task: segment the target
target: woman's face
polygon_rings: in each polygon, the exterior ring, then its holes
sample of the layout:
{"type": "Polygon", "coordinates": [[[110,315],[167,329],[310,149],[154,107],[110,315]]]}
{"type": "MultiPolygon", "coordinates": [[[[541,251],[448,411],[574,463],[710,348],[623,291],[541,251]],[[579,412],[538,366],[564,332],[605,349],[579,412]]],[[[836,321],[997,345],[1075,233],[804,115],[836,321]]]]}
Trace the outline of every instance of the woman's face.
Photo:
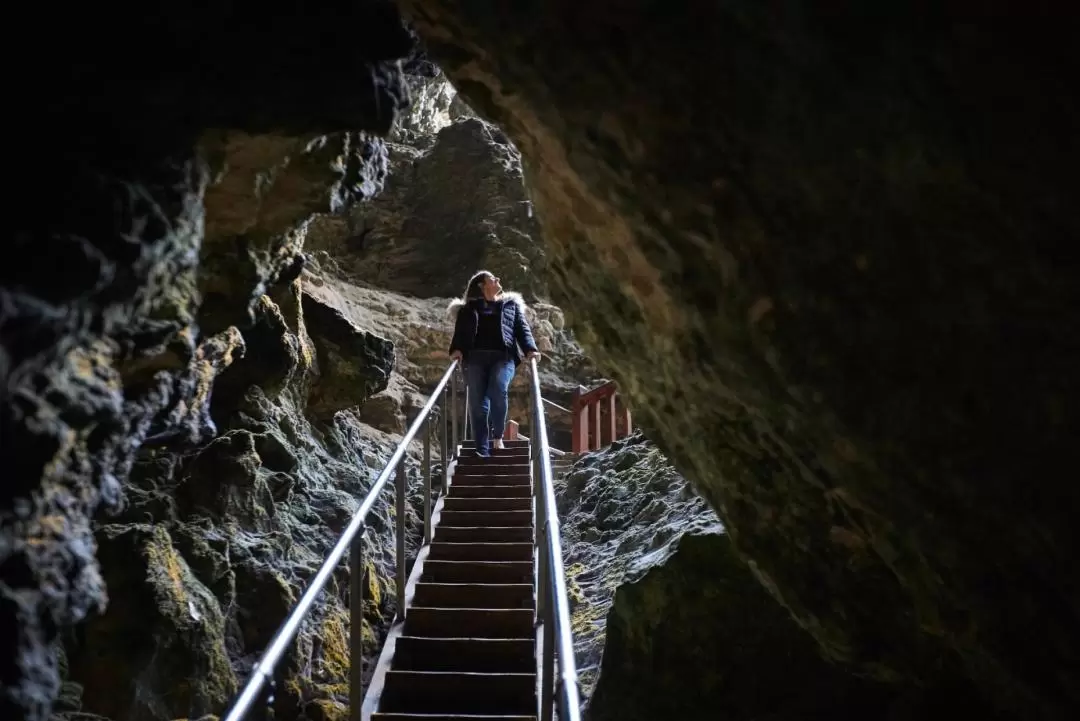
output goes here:
{"type": "Polygon", "coordinates": [[[502,288],[499,278],[492,275],[485,278],[482,288],[486,296],[493,296],[501,292],[502,288]]]}

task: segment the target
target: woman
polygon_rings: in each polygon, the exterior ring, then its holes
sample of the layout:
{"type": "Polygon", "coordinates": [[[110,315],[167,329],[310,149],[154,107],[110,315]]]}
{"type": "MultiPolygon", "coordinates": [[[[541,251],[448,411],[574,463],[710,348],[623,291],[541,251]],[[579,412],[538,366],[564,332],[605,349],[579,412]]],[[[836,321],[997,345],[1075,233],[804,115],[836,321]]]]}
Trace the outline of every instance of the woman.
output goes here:
{"type": "Polygon", "coordinates": [[[509,385],[522,358],[539,358],[539,353],[525,314],[525,304],[520,294],[504,292],[498,277],[487,271],[479,271],[470,279],[462,299],[453,301],[449,309],[455,315],[455,328],[450,348],[450,357],[463,363],[470,400],[470,420],[475,437],[476,453],[482,457],[490,457],[490,446],[503,449],[502,437],[507,423],[509,385]]]}

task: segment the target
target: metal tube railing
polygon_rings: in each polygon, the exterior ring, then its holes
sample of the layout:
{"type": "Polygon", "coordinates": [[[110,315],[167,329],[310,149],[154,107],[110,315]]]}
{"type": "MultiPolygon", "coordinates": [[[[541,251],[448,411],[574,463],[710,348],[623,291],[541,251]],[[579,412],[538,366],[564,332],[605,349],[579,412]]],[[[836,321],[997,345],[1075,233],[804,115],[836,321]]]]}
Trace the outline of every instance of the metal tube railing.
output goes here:
{"type": "Polygon", "coordinates": [[[564,407],[551,401],[547,399],[542,399],[543,403],[556,409],[563,412],[568,413],[568,414],[572,412],[569,408],[564,407]]]}
{"type": "MultiPolygon", "coordinates": [[[[276,632],[223,721],[242,721],[261,699],[267,689],[272,689],[275,671],[298,632],[301,624],[347,551],[350,555],[350,652],[352,656],[350,667],[350,699],[352,720],[360,721],[363,695],[360,657],[362,617],[363,533],[366,518],[392,475],[397,477],[397,597],[401,619],[405,614],[404,596],[406,583],[404,534],[406,478],[405,463],[408,447],[422,427],[427,425],[430,415],[454,374],[459,363],[452,361],[426,403],[407,431],[383,470],[376,479],[339,539],[320,567],[295,606],[276,632]]],[[[425,481],[425,492],[430,493],[430,483],[425,481]]],[[[443,466],[449,461],[444,452],[443,466]]],[[[430,480],[430,468],[425,477],[430,480]]],[[[431,436],[428,428],[425,439],[431,436]]],[[[444,424],[444,438],[447,431],[444,424]]]]}
{"type": "Polygon", "coordinates": [[[558,705],[560,721],[580,721],[580,697],[571,631],[569,607],[550,455],[550,450],[538,369],[536,359],[530,359],[533,420],[532,440],[535,475],[538,555],[540,560],[537,583],[538,619],[543,626],[543,649],[540,673],[541,679],[540,717],[544,721],[551,721],[554,704],[558,705]],[[555,672],[556,656],[558,665],[557,678],[555,672]]]}

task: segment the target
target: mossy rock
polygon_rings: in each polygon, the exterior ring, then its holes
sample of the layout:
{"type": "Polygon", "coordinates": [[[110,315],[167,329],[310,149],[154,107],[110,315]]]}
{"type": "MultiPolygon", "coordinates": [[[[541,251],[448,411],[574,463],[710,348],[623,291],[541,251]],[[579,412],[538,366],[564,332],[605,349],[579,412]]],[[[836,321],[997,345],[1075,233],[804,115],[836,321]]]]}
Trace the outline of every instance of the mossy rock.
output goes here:
{"type": "Polygon", "coordinates": [[[144,525],[104,526],[97,534],[100,556],[110,591],[111,603],[103,615],[90,619],[68,651],[71,678],[83,686],[82,711],[125,721],[171,721],[177,718],[197,718],[221,709],[237,690],[237,681],[226,654],[224,618],[215,595],[197,579],[164,527],[144,525]]]}

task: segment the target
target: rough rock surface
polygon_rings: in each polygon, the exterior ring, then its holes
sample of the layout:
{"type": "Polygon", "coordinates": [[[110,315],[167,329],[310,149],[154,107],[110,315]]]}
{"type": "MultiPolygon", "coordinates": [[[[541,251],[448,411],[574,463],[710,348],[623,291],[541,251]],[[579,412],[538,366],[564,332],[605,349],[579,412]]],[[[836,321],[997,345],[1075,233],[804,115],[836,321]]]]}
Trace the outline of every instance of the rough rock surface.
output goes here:
{"type": "MultiPolygon", "coordinates": [[[[446,313],[450,297],[418,298],[363,284],[347,271],[349,256],[332,257],[323,251],[312,253],[309,269],[304,272],[305,294],[336,310],[352,324],[393,342],[396,350],[396,361],[389,388],[377,394],[361,410],[378,428],[402,428],[411,408],[420,409],[422,394],[431,390],[445,371],[452,327],[446,313]]],[[[580,383],[591,387],[601,382],[595,369],[566,325],[562,311],[548,302],[529,303],[530,320],[538,346],[545,357],[541,364],[541,387],[546,398],[566,408],[580,383]]],[[[521,366],[511,386],[510,417],[521,424],[524,432],[528,433],[529,376],[521,366]]],[[[551,441],[555,447],[569,450],[571,419],[567,414],[549,409],[551,441]]]]}
{"type": "MultiPolygon", "coordinates": [[[[20,140],[8,155],[8,171],[21,178],[9,194],[8,261],[0,266],[0,637],[6,652],[0,660],[0,718],[44,720],[59,687],[57,642],[60,632],[105,605],[107,591],[97,562],[91,516],[121,506],[123,480],[144,437],[165,434],[176,441],[204,442],[215,434],[206,400],[212,377],[240,352],[225,323],[199,295],[217,292],[209,256],[232,258],[236,284],[230,287],[230,318],[247,316],[265,283],[286,279],[296,259],[286,246],[268,240],[267,223],[253,217],[281,207],[278,185],[289,172],[244,178],[243,147],[259,158],[294,156],[293,172],[309,160],[314,174],[301,173],[302,186],[321,186],[298,201],[305,206],[316,198],[323,211],[373,190],[381,176],[379,147],[363,133],[385,134],[406,97],[398,62],[413,46],[392,4],[378,0],[334,2],[313,9],[289,2],[268,16],[264,6],[243,0],[220,7],[190,8],[158,3],[74,9],[60,17],[45,7],[30,8],[19,25],[29,48],[17,61],[26,69],[9,87],[9,102],[29,110],[13,121],[20,140]],[[268,205],[249,202],[203,245],[207,204],[234,179],[275,199],[268,205]],[[270,132],[275,142],[293,148],[254,149],[235,134],[270,132]],[[329,43],[320,54],[308,50],[311,36],[329,43]],[[224,145],[207,140],[212,129],[223,129],[224,145]],[[357,44],[356,27],[364,27],[370,41],[357,44]],[[350,93],[339,92],[342,76],[351,76],[350,93]],[[324,163],[335,151],[343,157],[336,167],[324,163]],[[317,136],[334,132],[320,149],[317,136]],[[202,313],[206,333],[194,327],[202,313]]],[[[169,547],[166,538],[134,531],[116,536],[116,554],[136,554],[169,547]]],[[[146,593],[159,593],[161,580],[147,578],[146,593]]],[[[219,691],[191,692],[190,699],[213,697],[219,691]]],[[[230,204],[231,188],[218,199],[230,204]]]]}
{"type": "Polygon", "coordinates": [[[547,294],[543,279],[544,259],[539,242],[539,227],[523,182],[520,155],[500,129],[478,118],[442,119],[441,105],[432,101],[431,111],[436,113],[437,121],[412,121],[411,127],[438,130],[434,136],[412,131],[403,135],[413,141],[390,146],[392,173],[383,192],[370,202],[356,206],[346,217],[317,217],[308,231],[306,243],[309,250],[323,250],[340,259],[351,276],[376,286],[419,297],[444,297],[460,295],[473,271],[489,267],[501,277],[506,287],[525,293],[530,299],[547,294]]]}
{"type": "MultiPolygon", "coordinates": [[[[96,529],[99,557],[111,599],[107,611],[84,624],[66,646],[69,680],[81,688],[80,710],[113,719],[161,721],[221,712],[334,542],[393,450],[394,438],[362,425],[352,410],[328,415],[325,407],[309,398],[349,397],[337,390],[343,379],[326,375],[322,347],[360,334],[333,309],[302,293],[300,279],[258,300],[253,327],[244,332],[248,354],[222,374],[210,402],[219,433],[210,443],[189,447],[166,443],[144,447],[125,488],[125,507],[96,529]],[[328,383],[324,393],[312,390],[328,383]]],[[[318,720],[342,713],[348,690],[348,564],[343,561],[328,590],[301,631],[283,675],[284,686],[276,701],[279,712],[318,720]]],[[[394,608],[394,525],[390,492],[369,518],[368,555],[366,560],[365,669],[369,671],[394,608]]],[[[410,556],[419,540],[416,453],[408,464],[414,492],[407,521],[410,556]]],[[[384,358],[367,354],[368,333],[353,349],[350,368],[362,374],[367,360],[373,372],[384,372],[384,358]]],[[[393,345],[381,340],[393,359],[393,345]]]]}
{"type": "Polygon", "coordinates": [[[1075,65],[1075,14],[1052,7],[950,2],[817,3],[693,2],[680,13],[659,11],[655,3],[518,3],[401,0],[430,53],[477,112],[500,125],[520,149],[547,246],[554,300],[569,312],[586,348],[620,383],[659,443],[711,503],[760,580],[832,658],[853,662],[878,678],[928,681],[958,668],[1004,708],[1033,719],[1061,717],[1080,703],[1080,614],[1073,580],[1080,487],[1062,472],[1080,429],[1080,411],[1066,400],[1080,392],[1080,284],[1064,250],[1079,238],[1076,128],[1080,91],[1063,68],[1075,65]]]}
{"type": "Polygon", "coordinates": [[[775,603],[736,553],[717,516],[655,446],[637,434],[601,452],[583,456],[567,472],[557,489],[571,602],[572,621],[583,696],[588,721],[676,718],[692,721],[720,718],[785,720],[858,717],[888,719],[935,718],[947,715],[960,696],[967,714],[990,718],[965,684],[932,688],[885,684],[856,677],[850,669],[825,661],[813,639],[802,631],[783,608],[775,603]]]}
{"type": "MultiPolygon", "coordinates": [[[[42,721],[59,693],[57,712],[70,719],[175,719],[219,712],[383,462],[395,440],[360,419],[398,433],[417,410],[444,349],[445,297],[430,302],[439,356],[409,364],[380,327],[395,325],[392,317],[366,326],[301,289],[298,280],[314,285],[303,246],[310,226],[381,190],[391,166],[386,136],[407,151],[436,147],[433,130],[470,113],[421,56],[390,1],[364,0],[309,8],[287,3],[270,14],[245,0],[212,9],[122,5],[93,13],[93,39],[85,31],[91,18],[78,8],[60,18],[27,17],[22,25],[33,49],[52,48],[48,58],[26,57],[27,68],[69,68],[48,74],[50,102],[40,102],[41,79],[27,71],[9,88],[12,101],[36,111],[16,120],[22,141],[9,156],[9,171],[22,179],[12,194],[11,259],[0,271],[0,634],[8,653],[0,661],[0,717],[42,721]],[[394,128],[408,86],[419,102],[394,128]],[[393,372],[425,368],[426,380],[393,372]]],[[[297,645],[279,701],[285,714],[330,719],[342,711],[345,572],[343,568],[297,645]]],[[[472,120],[451,163],[486,163],[476,182],[508,192],[508,208],[524,197],[516,155],[495,128],[472,120]]],[[[391,525],[385,511],[373,520],[366,632],[373,650],[390,612],[391,525]]],[[[537,306],[541,335],[556,358],[565,333],[558,308],[537,306]]],[[[534,222],[500,208],[493,195],[469,223],[534,222]]],[[[546,381],[566,390],[585,376],[564,377],[553,363],[546,381]]]]}
{"type": "Polygon", "coordinates": [[[556,482],[557,503],[561,524],[576,653],[583,698],[590,697],[595,687],[605,643],[606,620],[618,587],[637,581],[652,568],[664,565],[676,552],[682,539],[687,536],[723,534],[723,527],[706,503],[675,471],[661,453],[638,433],[599,452],[584,455],[556,482]]]}

